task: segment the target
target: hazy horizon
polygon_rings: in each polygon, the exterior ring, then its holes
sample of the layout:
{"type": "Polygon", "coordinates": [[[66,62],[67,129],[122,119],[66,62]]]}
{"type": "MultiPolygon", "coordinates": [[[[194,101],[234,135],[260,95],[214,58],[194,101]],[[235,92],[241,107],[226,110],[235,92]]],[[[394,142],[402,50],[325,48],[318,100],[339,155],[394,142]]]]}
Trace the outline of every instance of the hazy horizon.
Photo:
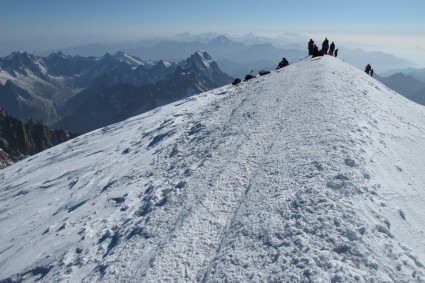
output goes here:
{"type": "Polygon", "coordinates": [[[418,67],[425,67],[425,20],[422,13],[425,9],[425,1],[419,0],[395,1],[379,1],[371,2],[363,0],[354,2],[325,0],[313,7],[311,3],[284,3],[274,0],[263,3],[247,0],[241,4],[219,0],[207,3],[191,0],[172,2],[161,0],[153,2],[131,0],[124,2],[94,0],[90,1],[77,0],[70,2],[42,0],[38,1],[18,0],[2,3],[0,22],[0,39],[0,56],[5,56],[14,51],[26,51],[30,52],[45,51],[96,43],[106,44],[128,41],[134,42],[144,39],[158,37],[169,37],[186,32],[193,34],[209,32],[238,36],[250,33],[276,40],[282,34],[296,34],[293,43],[307,45],[303,38],[312,38],[320,42],[326,37],[348,48],[361,48],[367,51],[381,51],[409,60],[418,67]]]}

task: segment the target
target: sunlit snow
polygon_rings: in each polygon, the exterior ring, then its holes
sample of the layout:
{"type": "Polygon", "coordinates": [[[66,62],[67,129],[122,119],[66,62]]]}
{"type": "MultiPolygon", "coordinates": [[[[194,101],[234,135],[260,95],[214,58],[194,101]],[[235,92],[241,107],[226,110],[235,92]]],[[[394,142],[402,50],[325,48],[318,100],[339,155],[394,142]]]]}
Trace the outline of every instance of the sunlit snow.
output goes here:
{"type": "Polygon", "coordinates": [[[425,244],[425,108],[406,99],[357,69],[333,57],[326,56],[301,61],[267,75],[233,86],[225,86],[154,110],[119,123],[94,131],[29,158],[0,171],[0,280],[88,282],[414,282],[424,282],[425,244]]]}

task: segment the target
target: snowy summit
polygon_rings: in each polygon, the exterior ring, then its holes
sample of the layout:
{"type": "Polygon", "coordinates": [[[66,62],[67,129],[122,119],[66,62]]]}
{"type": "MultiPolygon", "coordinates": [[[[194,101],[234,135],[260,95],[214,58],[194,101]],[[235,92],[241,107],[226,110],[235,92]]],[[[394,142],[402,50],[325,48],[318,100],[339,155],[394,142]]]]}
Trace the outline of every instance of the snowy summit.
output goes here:
{"type": "Polygon", "coordinates": [[[76,282],[424,282],[425,278],[425,189],[425,108],[408,100],[357,69],[333,57],[325,56],[301,61],[265,76],[234,86],[230,85],[176,102],[124,121],[89,133],[10,166],[0,172],[0,280],[7,282],[57,281],[76,282]]]}

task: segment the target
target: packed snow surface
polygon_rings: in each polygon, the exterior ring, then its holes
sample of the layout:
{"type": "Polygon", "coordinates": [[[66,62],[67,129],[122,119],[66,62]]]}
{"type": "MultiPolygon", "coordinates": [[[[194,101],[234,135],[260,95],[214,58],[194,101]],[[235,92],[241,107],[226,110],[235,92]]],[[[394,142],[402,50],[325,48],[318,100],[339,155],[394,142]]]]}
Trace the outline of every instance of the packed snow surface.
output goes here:
{"type": "Polygon", "coordinates": [[[424,266],[425,262],[425,108],[409,101],[362,72],[336,58],[326,56],[301,61],[265,76],[234,86],[226,86],[171,104],[82,136],[6,168],[0,172],[0,278],[6,281],[121,282],[425,282],[424,266]]]}

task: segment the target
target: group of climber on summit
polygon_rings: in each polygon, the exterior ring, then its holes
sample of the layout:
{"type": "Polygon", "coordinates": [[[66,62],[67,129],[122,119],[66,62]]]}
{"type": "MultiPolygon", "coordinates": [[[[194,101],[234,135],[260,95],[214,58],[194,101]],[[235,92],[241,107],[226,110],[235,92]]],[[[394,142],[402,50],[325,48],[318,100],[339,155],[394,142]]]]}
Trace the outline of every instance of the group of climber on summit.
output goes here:
{"type": "MultiPolygon", "coordinates": [[[[329,41],[326,37],[324,41],[323,41],[321,50],[319,50],[317,46],[312,39],[309,40],[308,45],[308,55],[313,57],[328,55],[336,57],[338,56],[338,49],[335,49],[335,44],[333,40],[329,46],[329,41]]],[[[284,58],[279,62],[276,71],[289,65],[288,59],[284,58]]],[[[369,63],[365,68],[365,72],[372,77],[374,72],[369,63]]],[[[251,73],[245,76],[245,81],[251,80],[256,77],[251,70],[251,73]]],[[[236,85],[243,81],[237,77],[231,84],[236,85]]],[[[259,73],[260,76],[266,75],[270,73],[270,71],[261,70],[259,73]]]]}
{"type": "Polygon", "coordinates": [[[329,42],[327,38],[326,37],[322,44],[322,49],[320,50],[319,51],[317,46],[311,38],[309,42],[308,43],[308,55],[312,55],[313,57],[322,56],[326,54],[332,56],[337,57],[338,53],[338,49],[335,49],[335,45],[333,41],[329,46],[329,42]]]}
{"type": "MultiPolygon", "coordinates": [[[[308,56],[312,55],[313,58],[318,56],[322,56],[326,54],[332,56],[337,57],[338,53],[338,49],[335,49],[335,45],[333,41],[329,47],[329,42],[327,38],[326,37],[322,44],[322,49],[320,50],[319,51],[317,46],[311,38],[309,42],[308,43],[308,56]]],[[[370,64],[366,64],[365,71],[368,75],[373,76],[374,72],[374,71],[370,64]]]]}

